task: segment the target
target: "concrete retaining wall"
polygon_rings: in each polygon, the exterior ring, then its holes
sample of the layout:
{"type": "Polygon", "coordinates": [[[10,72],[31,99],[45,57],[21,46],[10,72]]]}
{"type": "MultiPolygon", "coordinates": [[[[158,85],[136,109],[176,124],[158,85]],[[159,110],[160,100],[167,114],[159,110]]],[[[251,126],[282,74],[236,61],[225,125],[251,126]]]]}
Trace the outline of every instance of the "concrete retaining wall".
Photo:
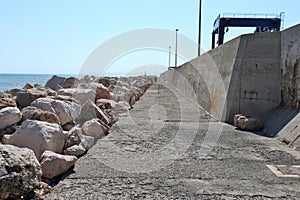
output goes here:
{"type": "Polygon", "coordinates": [[[288,29],[282,32],[281,37],[281,59],[282,81],[282,87],[281,85],[283,103],[284,105],[291,106],[298,109],[300,108],[300,82],[299,78],[300,73],[299,69],[300,61],[300,25],[288,29]]]}
{"type": "Polygon", "coordinates": [[[161,78],[169,81],[189,97],[191,91],[186,90],[186,87],[182,85],[178,78],[180,76],[185,78],[191,85],[197,96],[198,103],[206,110],[214,115],[219,119],[226,122],[232,122],[234,114],[241,113],[257,117],[263,117],[273,109],[279,106],[281,100],[280,87],[281,82],[280,67],[280,48],[281,46],[280,33],[259,33],[255,34],[244,35],[224,44],[189,62],[175,69],[171,69],[161,75],[161,78]],[[224,88],[220,90],[220,84],[215,84],[219,81],[217,73],[224,83],[224,88]],[[226,99],[225,110],[221,113],[223,99],[226,99]]]}
{"type": "Polygon", "coordinates": [[[279,139],[292,143],[298,148],[300,145],[299,127],[300,116],[298,115],[300,106],[300,24],[281,32],[267,33],[258,33],[241,36],[224,44],[177,68],[173,68],[162,74],[160,79],[168,81],[189,98],[197,97],[197,103],[206,110],[222,121],[232,123],[234,115],[240,113],[261,119],[265,125],[264,134],[272,137],[278,134],[279,139]],[[225,105],[221,104],[225,101],[225,105]]]}

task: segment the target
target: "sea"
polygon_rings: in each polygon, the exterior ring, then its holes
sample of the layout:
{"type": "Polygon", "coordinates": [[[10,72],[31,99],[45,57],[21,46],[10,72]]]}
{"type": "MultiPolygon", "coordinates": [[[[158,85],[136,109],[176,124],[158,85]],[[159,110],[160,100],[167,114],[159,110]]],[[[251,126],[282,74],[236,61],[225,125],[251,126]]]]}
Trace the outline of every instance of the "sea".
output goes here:
{"type": "MultiPolygon", "coordinates": [[[[0,72],[0,92],[16,88],[20,89],[24,87],[27,84],[25,83],[29,83],[33,85],[35,84],[39,84],[44,86],[47,81],[48,80],[54,75],[52,74],[1,74],[0,72]]],[[[70,77],[75,75],[57,74],[59,76],[66,77],[70,77]]]]}

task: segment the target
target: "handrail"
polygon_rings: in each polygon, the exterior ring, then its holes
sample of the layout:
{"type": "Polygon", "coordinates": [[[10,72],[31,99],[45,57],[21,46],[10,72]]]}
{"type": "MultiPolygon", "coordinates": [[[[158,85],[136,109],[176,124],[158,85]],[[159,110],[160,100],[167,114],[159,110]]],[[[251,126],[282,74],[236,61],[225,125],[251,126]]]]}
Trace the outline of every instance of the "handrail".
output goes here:
{"type": "Polygon", "coordinates": [[[235,18],[239,17],[248,18],[262,18],[260,17],[267,18],[279,18],[279,19],[281,18],[281,14],[278,15],[277,13],[225,13],[221,16],[225,18],[227,17],[231,17],[235,18]]]}

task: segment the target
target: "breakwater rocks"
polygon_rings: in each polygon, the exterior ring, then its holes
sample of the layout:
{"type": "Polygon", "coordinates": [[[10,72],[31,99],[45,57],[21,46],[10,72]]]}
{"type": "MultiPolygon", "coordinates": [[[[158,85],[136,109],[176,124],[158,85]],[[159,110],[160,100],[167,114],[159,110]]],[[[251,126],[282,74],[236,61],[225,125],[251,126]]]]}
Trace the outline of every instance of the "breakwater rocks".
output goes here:
{"type": "Polygon", "coordinates": [[[46,86],[26,84],[23,89],[14,89],[0,93],[0,199],[36,198],[41,199],[45,193],[51,189],[50,185],[57,180],[72,167],[74,166],[77,160],[93,147],[97,140],[109,134],[110,127],[118,120],[118,116],[127,114],[127,113],[152,84],[156,78],[147,76],[131,77],[105,77],[85,76],[81,80],[73,77],[67,78],[54,76],[47,81],[46,86]]]}

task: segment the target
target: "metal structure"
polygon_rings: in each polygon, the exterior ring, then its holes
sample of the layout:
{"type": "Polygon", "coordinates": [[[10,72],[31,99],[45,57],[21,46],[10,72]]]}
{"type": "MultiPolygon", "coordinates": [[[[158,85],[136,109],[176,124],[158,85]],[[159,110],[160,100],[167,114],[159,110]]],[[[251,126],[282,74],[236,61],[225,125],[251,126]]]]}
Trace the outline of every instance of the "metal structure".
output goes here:
{"type": "Polygon", "coordinates": [[[177,60],[178,54],[177,56],[178,46],[178,33],[179,29],[176,29],[175,31],[176,35],[175,48],[175,67],[177,67],[177,60]]]}
{"type": "Polygon", "coordinates": [[[201,36],[202,20],[202,0],[200,0],[199,5],[199,25],[198,29],[199,27],[198,40],[198,56],[202,55],[201,54],[201,36]]]}
{"type": "Polygon", "coordinates": [[[224,43],[225,28],[232,27],[256,27],[255,33],[256,32],[269,32],[280,31],[281,23],[283,20],[284,13],[279,14],[281,15],[273,14],[224,14],[222,18],[220,14],[214,22],[214,25],[212,35],[212,49],[215,48],[215,36],[217,33],[218,37],[217,44],[220,45],[224,43]]]}

